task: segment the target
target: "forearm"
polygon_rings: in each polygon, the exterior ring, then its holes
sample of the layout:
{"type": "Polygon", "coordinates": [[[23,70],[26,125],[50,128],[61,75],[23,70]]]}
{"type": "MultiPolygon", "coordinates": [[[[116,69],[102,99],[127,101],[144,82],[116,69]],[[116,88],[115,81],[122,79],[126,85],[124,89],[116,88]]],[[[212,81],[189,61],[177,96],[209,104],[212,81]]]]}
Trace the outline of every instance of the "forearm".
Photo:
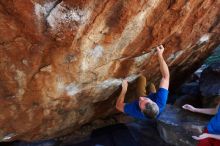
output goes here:
{"type": "Polygon", "coordinates": [[[217,111],[216,112],[216,108],[195,108],[194,112],[201,113],[209,115],[215,115],[217,111]]]}
{"type": "Polygon", "coordinates": [[[169,69],[162,55],[158,55],[158,59],[160,64],[160,70],[163,78],[169,78],[170,77],[169,70],[169,69]]]}
{"type": "Polygon", "coordinates": [[[124,100],[126,92],[127,91],[122,90],[117,100],[116,105],[116,109],[122,112],[124,112],[124,104],[125,106],[124,100]]]}
{"type": "Polygon", "coordinates": [[[210,138],[212,138],[220,140],[220,135],[214,134],[208,134],[210,138]]]}
{"type": "Polygon", "coordinates": [[[125,97],[126,91],[122,90],[117,100],[117,105],[121,103],[124,103],[124,99],[125,97]]]}

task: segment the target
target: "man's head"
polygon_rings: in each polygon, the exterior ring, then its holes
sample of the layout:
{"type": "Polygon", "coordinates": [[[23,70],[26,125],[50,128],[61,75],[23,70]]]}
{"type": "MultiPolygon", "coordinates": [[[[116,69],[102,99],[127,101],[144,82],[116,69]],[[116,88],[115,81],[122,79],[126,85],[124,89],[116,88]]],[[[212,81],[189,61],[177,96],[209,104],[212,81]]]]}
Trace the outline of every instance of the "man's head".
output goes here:
{"type": "Polygon", "coordinates": [[[159,112],[159,108],[157,104],[150,99],[145,97],[140,97],[139,100],[139,106],[144,115],[148,117],[154,119],[152,118],[156,118],[156,116],[157,116],[159,112]]]}

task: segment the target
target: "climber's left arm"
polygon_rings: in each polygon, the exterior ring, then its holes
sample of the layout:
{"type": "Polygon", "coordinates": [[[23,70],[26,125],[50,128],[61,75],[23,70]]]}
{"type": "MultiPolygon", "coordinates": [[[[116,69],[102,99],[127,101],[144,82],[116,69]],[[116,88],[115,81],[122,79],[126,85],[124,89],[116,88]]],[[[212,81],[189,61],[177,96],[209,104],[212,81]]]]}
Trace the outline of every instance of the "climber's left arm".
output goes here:
{"type": "Polygon", "coordinates": [[[124,104],[125,106],[124,99],[127,91],[128,83],[125,79],[122,83],[122,90],[117,100],[116,105],[116,109],[122,112],[124,112],[124,104]]]}

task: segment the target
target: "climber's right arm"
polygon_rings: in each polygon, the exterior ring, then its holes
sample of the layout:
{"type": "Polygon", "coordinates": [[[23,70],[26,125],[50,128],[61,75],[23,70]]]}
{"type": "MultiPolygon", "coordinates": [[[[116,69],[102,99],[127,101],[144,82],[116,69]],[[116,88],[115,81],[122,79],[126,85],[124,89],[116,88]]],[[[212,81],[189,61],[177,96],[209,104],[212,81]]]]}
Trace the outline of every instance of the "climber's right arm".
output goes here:
{"type": "Polygon", "coordinates": [[[163,45],[159,45],[161,46],[156,47],[158,56],[159,63],[160,65],[160,69],[162,76],[162,78],[160,82],[160,88],[163,88],[168,90],[169,86],[170,75],[168,66],[165,61],[163,57],[164,48],[163,45]]]}

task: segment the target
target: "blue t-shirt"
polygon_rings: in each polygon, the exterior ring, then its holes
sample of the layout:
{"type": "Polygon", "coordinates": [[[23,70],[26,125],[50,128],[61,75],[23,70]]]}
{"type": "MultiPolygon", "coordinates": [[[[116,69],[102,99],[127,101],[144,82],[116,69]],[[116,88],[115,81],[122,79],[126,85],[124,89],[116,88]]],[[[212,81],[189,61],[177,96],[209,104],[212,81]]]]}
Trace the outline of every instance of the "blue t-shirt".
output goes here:
{"type": "Polygon", "coordinates": [[[208,133],[215,134],[220,134],[220,106],[218,109],[218,113],[212,118],[208,124],[207,129],[208,129],[208,133]]]}
{"type": "MultiPolygon", "coordinates": [[[[157,118],[162,111],[163,111],[166,105],[167,100],[168,96],[168,90],[163,88],[159,88],[159,90],[155,93],[151,93],[147,96],[145,96],[153,101],[158,105],[159,109],[159,114],[158,113],[157,118]]],[[[128,115],[138,119],[146,120],[149,118],[147,117],[142,113],[140,108],[139,105],[139,100],[136,100],[130,103],[126,103],[124,107],[124,113],[128,114],[128,115]]]]}

